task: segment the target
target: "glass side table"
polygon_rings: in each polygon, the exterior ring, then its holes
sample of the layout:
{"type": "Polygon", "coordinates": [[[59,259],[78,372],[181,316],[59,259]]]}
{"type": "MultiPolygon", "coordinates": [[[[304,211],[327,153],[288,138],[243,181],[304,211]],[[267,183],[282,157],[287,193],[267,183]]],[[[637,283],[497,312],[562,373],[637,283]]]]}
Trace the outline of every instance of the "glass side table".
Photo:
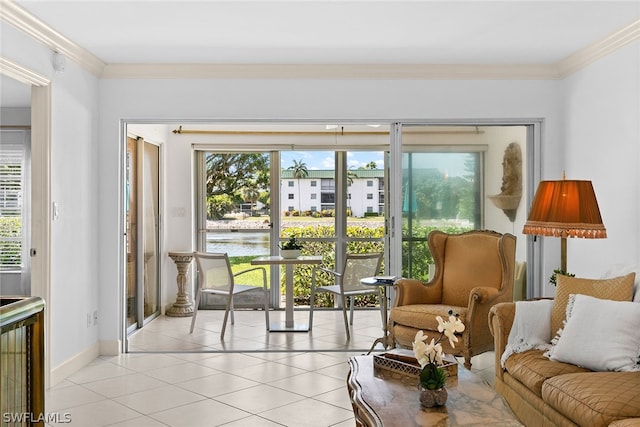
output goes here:
{"type": "Polygon", "coordinates": [[[387,289],[393,286],[394,283],[398,278],[391,276],[375,276],[373,277],[368,277],[361,279],[360,284],[367,286],[376,286],[381,288],[382,292],[382,316],[383,336],[376,339],[373,343],[367,354],[370,354],[378,343],[382,344],[385,350],[394,346],[394,342],[391,342],[388,326],[388,311],[387,296],[388,294],[387,289]]]}

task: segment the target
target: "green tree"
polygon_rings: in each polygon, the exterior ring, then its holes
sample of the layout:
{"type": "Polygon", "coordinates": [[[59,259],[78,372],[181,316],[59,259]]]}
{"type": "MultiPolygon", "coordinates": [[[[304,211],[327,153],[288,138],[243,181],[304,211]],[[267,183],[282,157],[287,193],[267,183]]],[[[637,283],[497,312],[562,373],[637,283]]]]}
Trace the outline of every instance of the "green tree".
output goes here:
{"type": "Polygon", "coordinates": [[[370,169],[374,170],[377,169],[377,163],[374,161],[370,161],[365,165],[365,169],[370,169]]]}
{"type": "Polygon", "coordinates": [[[298,183],[298,195],[299,193],[298,202],[298,211],[301,211],[301,206],[300,179],[308,177],[308,170],[306,164],[301,160],[299,161],[293,160],[293,165],[286,168],[293,171],[293,178],[297,179],[298,183]]]}
{"type": "Polygon", "coordinates": [[[249,201],[251,205],[251,210],[253,213],[255,203],[257,202],[260,196],[260,191],[255,187],[246,187],[242,190],[242,194],[245,201],[249,201]]]}
{"type": "Polygon", "coordinates": [[[220,218],[233,208],[233,202],[243,201],[243,191],[259,191],[267,187],[269,183],[269,155],[261,153],[207,153],[205,160],[206,172],[207,211],[210,218],[220,218]],[[229,199],[213,197],[227,195],[229,199]],[[210,206],[211,203],[222,203],[218,206],[210,206]],[[232,204],[228,203],[230,198],[232,204]]]}

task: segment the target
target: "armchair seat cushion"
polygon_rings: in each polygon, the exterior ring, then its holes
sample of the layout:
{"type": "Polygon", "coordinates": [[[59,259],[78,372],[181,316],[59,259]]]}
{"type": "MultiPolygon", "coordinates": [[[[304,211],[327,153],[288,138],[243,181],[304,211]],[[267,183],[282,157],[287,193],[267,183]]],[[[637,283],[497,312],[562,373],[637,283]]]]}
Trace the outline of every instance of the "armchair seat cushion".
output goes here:
{"type": "Polygon", "coordinates": [[[390,319],[395,323],[426,331],[437,331],[438,323],[435,316],[441,316],[443,320],[447,320],[449,316],[449,310],[459,314],[461,320],[466,318],[467,307],[449,306],[434,304],[415,304],[403,306],[395,307],[391,310],[390,319]]]}
{"type": "Polygon", "coordinates": [[[553,362],[543,355],[545,350],[530,350],[525,352],[512,354],[505,362],[505,369],[511,376],[526,386],[530,390],[540,397],[542,394],[542,386],[544,382],[550,378],[565,374],[583,372],[589,372],[588,369],[565,363],[553,362]]]}

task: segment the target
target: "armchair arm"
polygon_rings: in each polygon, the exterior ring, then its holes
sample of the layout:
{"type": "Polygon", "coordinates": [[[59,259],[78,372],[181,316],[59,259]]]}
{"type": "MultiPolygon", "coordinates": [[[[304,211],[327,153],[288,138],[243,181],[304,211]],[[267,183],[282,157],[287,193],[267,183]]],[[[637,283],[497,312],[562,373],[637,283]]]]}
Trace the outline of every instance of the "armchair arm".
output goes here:
{"type": "Polygon", "coordinates": [[[431,282],[425,283],[415,279],[399,279],[394,283],[395,293],[394,307],[415,304],[436,304],[441,302],[441,287],[436,286],[431,282]]]}
{"type": "Polygon", "coordinates": [[[490,310],[488,316],[489,328],[494,338],[495,362],[495,376],[501,379],[503,378],[503,371],[500,360],[507,344],[510,331],[512,327],[515,315],[515,302],[504,302],[494,305],[490,310]]]}
{"type": "Polygon", "coordinates": [[[257,270],[262,270],[266,272],[266,269],[263,267],[255,267],[251,268],[237,272],[233,274],[233,277],[236,277],[249,272],[257,270]]]}
{"type": "Polygon", "coordinates": [[[317,271],[321,271],[332,275],[337,277],[341,277],[342,275],[342,274],[337,272],[337,271],[332,270],[322,267],[316,267],[318,266],[314,267],[314,274],[316,270],[317,271]]]}
{"type": "Polygon", "coordinates": [[[247,273],[258,270],[261,270],[262,272],[263,287],[264,287],[266,291],[267,287],[267,279],[266,268],[264,267],[254,267],[252,268],[251,268],[234,273],[233,276],[234,278],[244,274],[247,273]]]}
{"type": "Polygon", "coordinates": [[[470,291],[468,302],[465,323],[467,326],[467,332],[463,337],[466,346],[479,349],[484,348],[490,349],[494,347],[493,339],[490,332],[487,327],[486,320],[492,306],[498,303],[511,301],[510,297],[502,290],[491,287],[477,286],[470,291]]]}

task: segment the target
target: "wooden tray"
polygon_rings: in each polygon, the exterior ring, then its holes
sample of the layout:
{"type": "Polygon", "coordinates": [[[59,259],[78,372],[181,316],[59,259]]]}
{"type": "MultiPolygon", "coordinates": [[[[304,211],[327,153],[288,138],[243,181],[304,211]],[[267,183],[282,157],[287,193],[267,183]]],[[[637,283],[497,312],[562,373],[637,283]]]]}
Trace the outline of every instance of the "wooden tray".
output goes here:
{"type": "MultiPolygon", "coordinates": [[[[388,352],[379,354],[374,354],[373,357],[374,370],[381,370],[390,372],[414,379],[418,379],[421,370],[420,366],[413,354],[412,350],[400,349],[395,349],[388,352]]],[[[457,377],[458,373],[458,362],[451,356],[445,356],[441,367],[445,369],[448,377],[457,377]]]]}

